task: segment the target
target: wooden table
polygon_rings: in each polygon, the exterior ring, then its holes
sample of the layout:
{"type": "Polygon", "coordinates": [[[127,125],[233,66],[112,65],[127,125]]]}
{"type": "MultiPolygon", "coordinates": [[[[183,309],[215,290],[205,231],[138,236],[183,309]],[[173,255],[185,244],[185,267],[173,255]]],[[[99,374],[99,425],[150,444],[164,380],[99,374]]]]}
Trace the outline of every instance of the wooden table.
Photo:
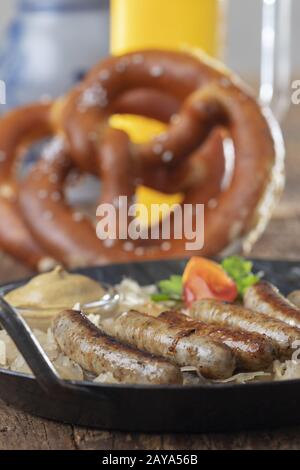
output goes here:
{"type": "MultiPolygon", "coordinates": [[[[237,449],[300,449],[300,427],[267,432],[256,432],[192,435],[152,435],[97,431],[56,423],[30,416],[5,405],[0,402],[0,449],[99,449],[118,450],[138,449],[153,450],[164,450],[237,449]]],[[[284,126],[287,148],[287,187],[285,193],[263,238],[258,242],[251,255],[259,257],[300,259],[300,207],[298,203],[300,192],[300,132],[298,123],[300,115],[300,107],[294,106],[291,110],[284,126]]],[[[16,279],[29,274],[25,268],[3,255],[0,259],[0,283],[16,279]]]]}

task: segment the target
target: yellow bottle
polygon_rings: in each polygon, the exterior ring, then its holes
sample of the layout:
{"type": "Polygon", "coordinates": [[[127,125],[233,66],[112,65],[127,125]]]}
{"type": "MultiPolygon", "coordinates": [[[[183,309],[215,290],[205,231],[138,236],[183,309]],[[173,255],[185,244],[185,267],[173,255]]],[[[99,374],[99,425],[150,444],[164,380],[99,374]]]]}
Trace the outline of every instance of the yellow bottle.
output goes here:
{"type": "Polygon", "coordinates": [[[111,0],[111,50],[114,55],[138,49],[157,48],[177,49],[186,46],[197,47],[202,49],[209,54],[215,56],[219,54],[220,44],[221,0],[111,0]]]}

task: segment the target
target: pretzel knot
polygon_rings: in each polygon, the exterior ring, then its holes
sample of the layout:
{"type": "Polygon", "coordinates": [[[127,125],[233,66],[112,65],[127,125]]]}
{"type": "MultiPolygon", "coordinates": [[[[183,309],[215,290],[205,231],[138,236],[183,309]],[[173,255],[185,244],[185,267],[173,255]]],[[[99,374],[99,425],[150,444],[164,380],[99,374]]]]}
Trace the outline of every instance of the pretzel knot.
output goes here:
{"type": "MultiPolygon", "coordinates": [[[[178,239],[174,235],[167,245],[160,240],[125,241],[117,240],[108,244],[98,239],[94,225],[87,218],[79,216],[66,202],[64,192],[67,177],[74,168],[95,175],[101,179],[101,202],[114,204],[119,196],[126,196],[133,202],[137,187],[141,184],[169,194],[180,192],[184,195],[183,204],[205,204],[205,243],[200,252],[204,255],[213,255],[233,245],[250,246],[263,231],[283,186],[283,163],[284,151],[280,131],[269,111],[263,110],[237,78],[207,62],[189,54],[163,51],[144,51],[107,59],[91,71],[84,81],[53,105],[43,108],[48,118],[34,120],[29,107],[30,119],[19,140],[24,140],[35,127],[40,128],[42,135],[57,134],[30,173],[18,186],[17,206],[23,217],[24,231],[40,248],[48,256],[68,266],[104,263],[129,260],[187,256],[186,238],[178,239]],[[110,117],[116,113],[135,114],[156,119],[167,123],[166,131],[144,144],[133,143],[125,132],[110,127],[110,117]]],[[[17,120],[12,120],[9,131],[4,131],[7,116],[0,124],[0,150],[17,120]]],[[[33,258],[27,249],[25,262],[33,258]]],[[[12,138],[11,146],[15,154],[16,144],[12,138]]],[[[9,251],[20,258],[14,247],[9,251]]],[[[0,244],[4,245],[0,230],[0,244]]],[[[195,215],[190,213],[192,223],[195,215]]]]}

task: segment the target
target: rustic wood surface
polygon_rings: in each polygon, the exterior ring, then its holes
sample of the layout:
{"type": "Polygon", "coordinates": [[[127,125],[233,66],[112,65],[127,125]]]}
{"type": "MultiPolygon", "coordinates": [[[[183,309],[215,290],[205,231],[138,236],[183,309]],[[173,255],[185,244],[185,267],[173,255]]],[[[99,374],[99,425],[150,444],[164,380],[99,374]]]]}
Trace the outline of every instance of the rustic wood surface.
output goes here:
{"type": "MultiPolygon", "coordinates": [[[[300,427],[270,431],[217,434],[187,435],[152,435],[98,431],[67,425],[52,422],[25,414],[0,402],[0,450],[17,449],[82,449],[86,450],[91,449],[125,450],[130,449],[160,450],[162,449],[171,450],[232,449],[300,449],[300,427]]],[[[298,204],[300,192],[300,135],[299,126],[300,108],[294,106],[285,121],[284,128],[287,150],[287,186],[283,197],[265,234],[252,251],[252,256],[275,258],[300,259],[300,208],[298,204]]],[[[2,254],[0,258],[0,283],[21,278],[29,274],[27,270],[2,254]]]]}

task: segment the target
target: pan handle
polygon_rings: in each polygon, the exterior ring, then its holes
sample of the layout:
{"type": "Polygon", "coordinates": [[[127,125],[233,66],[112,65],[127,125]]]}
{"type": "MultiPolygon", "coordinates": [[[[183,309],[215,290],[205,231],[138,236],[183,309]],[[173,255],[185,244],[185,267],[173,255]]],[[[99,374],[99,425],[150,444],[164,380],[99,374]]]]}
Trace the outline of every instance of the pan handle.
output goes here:
{"type": "Polygon", "coordinates": [[[60,378],[51,362],[28,326],[19,313],[12,307],[0,296],[0,322],[14,342],[20,352],[35,376],[38,383],[47,394],[59,398],[69,398],[71,393],[84,394],[91,399],[104,400],[107,402],[107,398],[99,393],[99,390],[94,392],[83,385],[78,385],[60,378]]]}

